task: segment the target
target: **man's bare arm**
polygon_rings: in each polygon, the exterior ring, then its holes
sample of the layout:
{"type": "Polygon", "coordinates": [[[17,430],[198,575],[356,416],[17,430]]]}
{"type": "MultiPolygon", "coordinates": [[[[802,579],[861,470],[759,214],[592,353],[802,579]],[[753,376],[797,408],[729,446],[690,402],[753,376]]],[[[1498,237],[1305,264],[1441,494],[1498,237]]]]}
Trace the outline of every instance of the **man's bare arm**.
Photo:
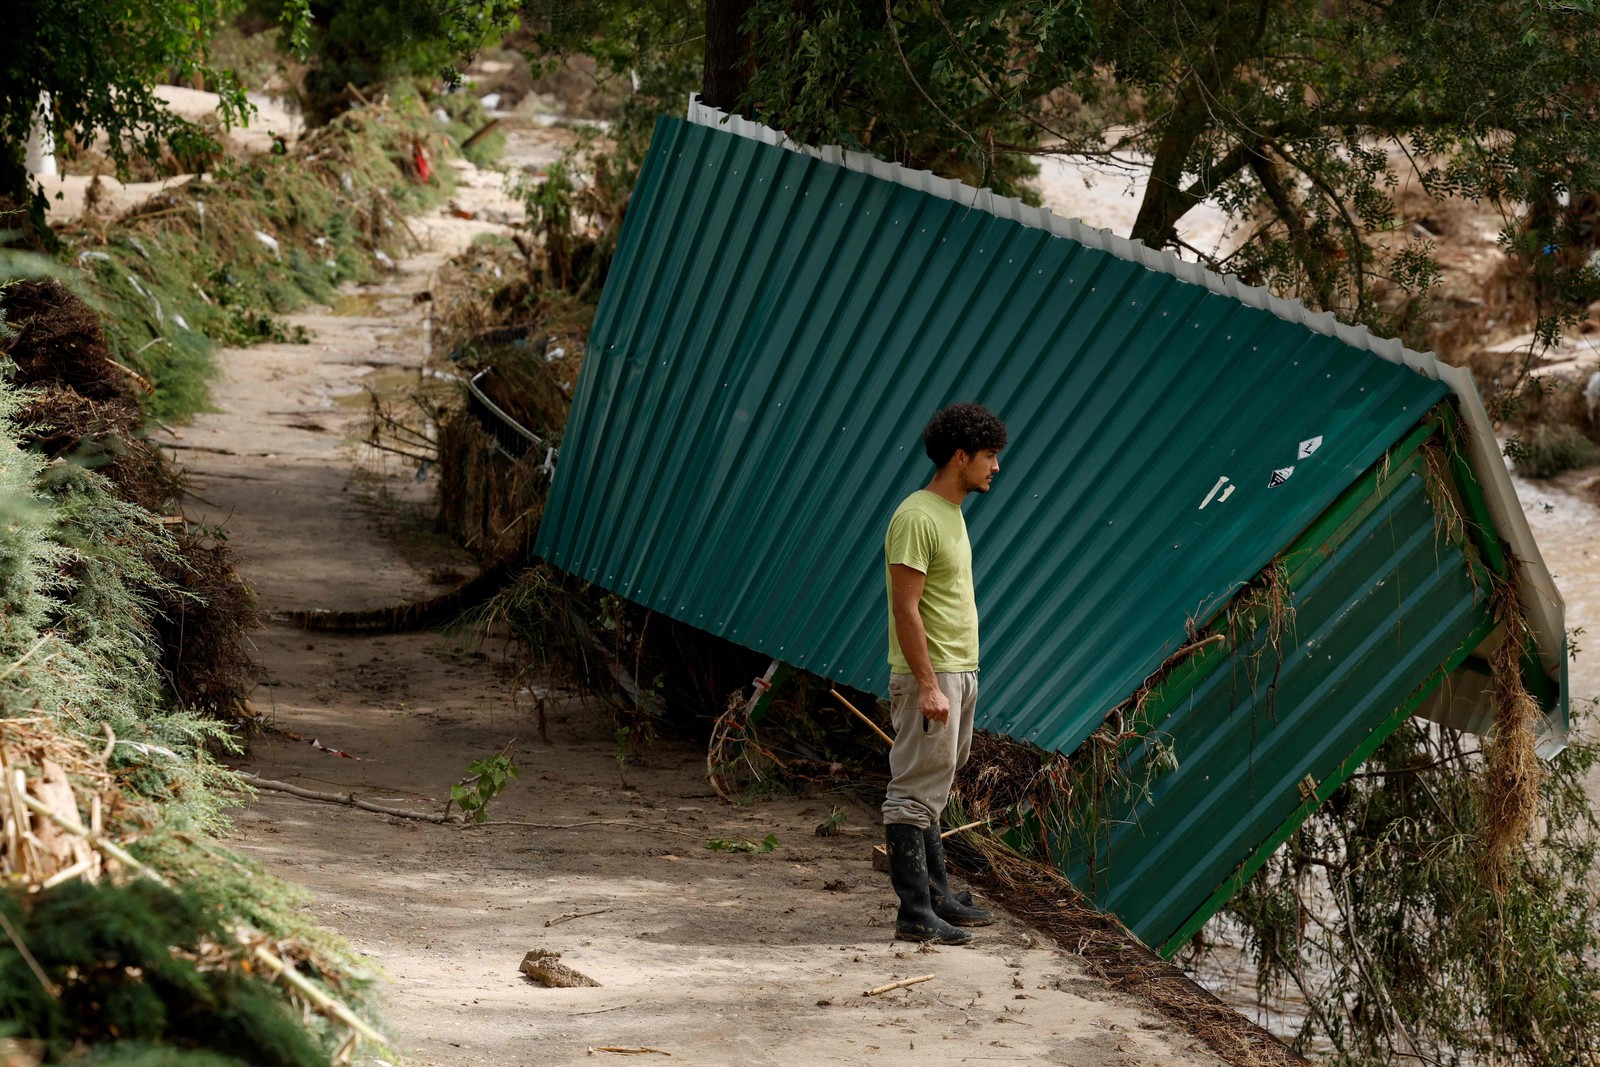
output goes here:
{"type": "Polygon", "coordinates": [[[919,685],[921,710],[926,718],[940,723],[948,721],[949,702],[938,686],[927,647],[925,627],[920,615],[920,604],[927,576],[914,568],[901,564],[892,564],[890,568],[892,587],[892,603],[896,632],[901,651],[919,685]]]}

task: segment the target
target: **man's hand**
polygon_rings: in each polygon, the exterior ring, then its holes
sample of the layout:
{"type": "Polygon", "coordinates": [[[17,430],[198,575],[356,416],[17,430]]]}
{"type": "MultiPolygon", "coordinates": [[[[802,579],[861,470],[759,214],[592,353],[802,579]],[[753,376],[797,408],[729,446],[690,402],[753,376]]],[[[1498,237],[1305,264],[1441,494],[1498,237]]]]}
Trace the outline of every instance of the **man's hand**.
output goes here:
{"type": "Polygon", "coordinates": [[[920,685],[920,709],[924,717],[930,721],[943,724],[948,722],[950,707],[949,700],[939,687],[935,685],[920,685]]]}
{"type": "Polygon", "coordinates": [[[890,566],[893,617],[901,650],[920,688],[919,699],[920,711],[929,722],[948,723],[950,707],[949,700],[939,688],[927,649],[925,628],[920,615],[920,602],[925,586],[925,574],[901,563],[890,566]]]}

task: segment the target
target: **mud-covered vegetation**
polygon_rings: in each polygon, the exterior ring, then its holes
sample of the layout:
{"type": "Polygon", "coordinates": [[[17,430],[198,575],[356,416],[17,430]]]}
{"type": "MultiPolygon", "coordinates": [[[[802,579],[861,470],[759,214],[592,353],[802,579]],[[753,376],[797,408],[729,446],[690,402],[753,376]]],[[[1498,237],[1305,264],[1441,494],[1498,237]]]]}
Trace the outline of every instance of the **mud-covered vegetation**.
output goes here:
{"type": "Polygon", "coordinates": [[[301,1007],[262,967],[263,956],[299,967],[322,990],[359,994],[353,958],[340,943],[304,925],[295,891],[205,840],[221,826],[238,784],[217,758],[238,746],[236,726],[254,678],[243,640],[255,621],[253,602],[223,542],[174,518],[182,480],[144,436],[131,376],[110,358],[96,314],[58,281],[17,281],[0,288],[0,349],[8,356],[0,403],[0,505],[7,516],[0,542],[0,598],[7,624],[0,632],[0,807],[8,830],[0,846],[0,866],[9,884],[0,901],[8,936],[0,945],[0,990],[8,1063],[67,1062],[92,1051],[98,1062],[329,1063],[344,1024],[306,1026],[301,1007]]]}
{"type": "MultiPolygon", "coordinates": [[[[348,1062],[358,1038],[383,1046],[381,1036],[349,1006],[364,1009],[368,975],[345,944],[305,922],[301,894],[213,841],[248,786],[226,766],[256,725],[249,633],[259,625],[253,594],[238,572],[226,532],[185,518],[183,474],[149,438],[151,429],[205,407],[212,345],[297,340],[278,316],[311,300],[331,300],[342,282],[370,278],[415,244],[404,215],[439,202],[450,190],[449,153],[462,124],[433,116],[417,82],[362,83],[346,111],[267,155],[235,154],[221,134],[245,113],[244,86],[205,46],[240,5],[159,0],[134,12],[24,4],[0,18],[11,46],[0,74],[0,217],[0,402],[0,752],[0,1058],[8,1063],[321,1064],[348,1062]],[[122,176],[201,172],[143,204],[111,216],[91,183],[82,218],[51,230],[19,169],[30,126],[48,124],[68,156],[93,158],[122,176]],[[165,111],[154,89],[169,76],[219,92],[218,120],[196,124],[165,111]]],[[[473,47],[495,24],[476,21],[481,5],[452,5],[435,27],[447,40],[411,40],[445,65],[473,47]]],[[[261,70],[320,69],[305,4],[281,12],[293,56],[259,57],[261,70]]]]}

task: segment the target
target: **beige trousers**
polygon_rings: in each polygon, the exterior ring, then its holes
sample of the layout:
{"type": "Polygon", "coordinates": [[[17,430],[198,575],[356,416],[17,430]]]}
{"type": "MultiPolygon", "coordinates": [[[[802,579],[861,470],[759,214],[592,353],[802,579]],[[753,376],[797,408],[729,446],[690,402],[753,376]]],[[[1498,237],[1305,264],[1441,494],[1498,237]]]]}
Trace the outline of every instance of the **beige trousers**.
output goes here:
{"type": "Polygon", "coordinates": [[[979,678],[976,672],[936,673],[937,684],[950,702],[949,720],[942,724],[925,719],[920,710],[920,686],[912,674],[890,674],[890,711],[895,738],[890,753],[891,779],[882,808],[884,824],[910,824],[925,828],[939,825],[957,771],[969,758],[979,678]]]}

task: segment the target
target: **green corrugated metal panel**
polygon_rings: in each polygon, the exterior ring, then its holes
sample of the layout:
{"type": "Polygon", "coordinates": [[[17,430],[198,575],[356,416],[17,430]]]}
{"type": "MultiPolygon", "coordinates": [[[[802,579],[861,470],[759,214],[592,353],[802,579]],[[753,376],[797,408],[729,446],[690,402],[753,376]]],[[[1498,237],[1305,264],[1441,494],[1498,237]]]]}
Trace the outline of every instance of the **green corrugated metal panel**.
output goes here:
{"type": "Polygon", "coordinates": [[[1294,538],[1447,391],[1436,381],[1306,326],[1085,244],[858,171],[718,130],[663,118],[635,194],[593,332],[538,545],[546,559],[627,598],[800,667],[872,692],[885,689],[885,607],[880,543],[889,511],[931,472],[916,435],[932,410],[957,398],[983,401],[1007,419],[1014,437],[993,492],[968,504],[984,642],[980,724],[1057,749],[1071,749],[1178,646],[1189,618],[1205,618],[1294,538]],[[1289,480],[1269,488],[1274,470],[1294,466],[1289,480]]]}
{"type": "Polygon", "coordinates": [[[1163,945],[1304,801],[1303,780],[1319,785],[1490,617],[1486,581],[1473,579],[1462,551],[1438,537],[1419,454],[1392,457],[1387,476],[1344,506],[1368,508],[1365,518],[1326,541],[1288,554],[1294,620],[1280,657],[1265,647],[1264,629],[1229,655],[1213,657],[1210,670],[1187,694],[1157,715],[1153,736],[1174,751],[1177,769],[1146,773],[1147,744],[1135,745],[1126,756],[1129,774],[1145,791],[1125,814],[1112,813],[1108,830],[1096,842],[1063,842],[1062,864],[1069,877],[1149,944],[1163,945]],[[1309,573],[1295,574],[1296,561],[1327,551],[1327,559],[1309,573]]]}
{"type": "MultiPolygon", "coordinates": [[[[1490,421],[1470,372],[1443,364],[1431,353],[1412,352],[1397,340],[1378,337],[1363,327],[1342,323],[1333,314],[1312,312],[1302,304],[1277,298],[1264,288],[1244,285],[1236,277],[1216,274],[1171,255],[1043,210],[859,153],[795,144],[779,131],[705,106],[690,96],[689,120],[961,203],[963,208],[981,211],[1076,241],[1162,274],[1178,278],[1345,343],[1445,383],[1454,394],[1456,408],[1465,427],[1463,488],[1470,497],[1479,488],[1487,517],[1514,554],[1514,574],[1536,647],[1537,669],[1549,686],[1541,692],[1549,713],[1539,752],[1548,759],[1564,746],[1568,724],[1565,688],[1560,682],[1568,658],[1562,599],[1545,565],[1519,503],[1490,421]]],[[[1447,699],[1429,708],[1426,714],[1475,730],[1483,725],[1482,706],[1462,706],[1452,687],[1447,699]]]]}

